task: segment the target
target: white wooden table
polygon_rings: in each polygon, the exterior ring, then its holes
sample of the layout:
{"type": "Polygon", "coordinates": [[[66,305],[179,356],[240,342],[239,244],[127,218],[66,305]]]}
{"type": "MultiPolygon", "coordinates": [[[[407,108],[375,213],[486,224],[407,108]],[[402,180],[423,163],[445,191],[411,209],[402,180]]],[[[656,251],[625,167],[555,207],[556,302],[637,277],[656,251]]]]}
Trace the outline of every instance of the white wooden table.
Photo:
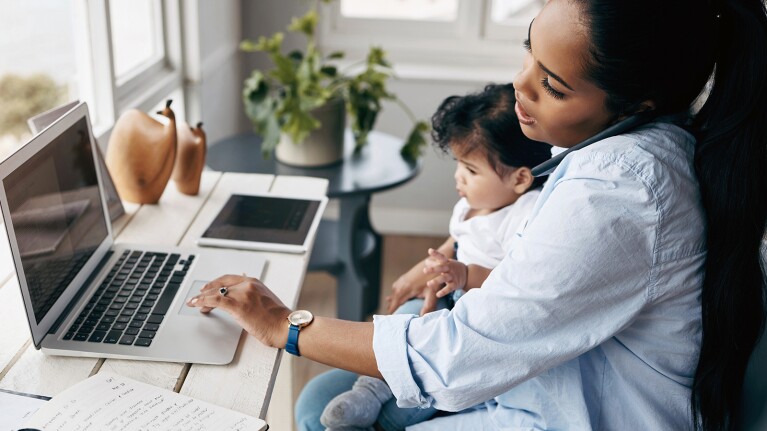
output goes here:
{"type": "MultiPolygon", "coordinates": [[[[0,230],[0,370],[0,388],[48,396],[53,396],[72,385],[96,373],[105,370],[254,416],[265,418],[281,358],[281,350],[266,347],[243,332],[234,360],[227,366],[47,356],[35,349],[32,344],[5,232],[0,230]]],[[[326,194],[327,180],[317,178],[228,173],[205,171],[203,177],[199,195],[192,197],[179,193],[171,180],[158,205],[125,204],[126,214],[112,224],[117,242],[138,242],[150,244],[173,244],[189,247],[195,247],[195,240],[213,218],[230,193],[276,193],[286,196],[321,197],[326,194]]],[[[310,253],[300,254],[253,252],[266,258],[268,262],[261,278],[288,307],[295,307],[308,263],[310,253]]]]}

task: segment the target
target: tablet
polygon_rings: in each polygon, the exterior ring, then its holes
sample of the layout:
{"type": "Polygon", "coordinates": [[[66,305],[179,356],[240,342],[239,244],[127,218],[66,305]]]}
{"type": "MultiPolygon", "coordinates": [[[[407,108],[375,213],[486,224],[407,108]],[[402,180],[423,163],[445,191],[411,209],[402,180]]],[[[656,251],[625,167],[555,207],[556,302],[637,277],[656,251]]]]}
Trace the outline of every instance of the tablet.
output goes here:
{"type": "Polygon", "coordinates": [[[324,196],[321,200],[290,197],[279,197],[271,195],[252,195],[232,194],[197,241],[197,245],[256,250],[301,253],[308,251],[308,239],[314,236],[328,199],[324,196]]]}

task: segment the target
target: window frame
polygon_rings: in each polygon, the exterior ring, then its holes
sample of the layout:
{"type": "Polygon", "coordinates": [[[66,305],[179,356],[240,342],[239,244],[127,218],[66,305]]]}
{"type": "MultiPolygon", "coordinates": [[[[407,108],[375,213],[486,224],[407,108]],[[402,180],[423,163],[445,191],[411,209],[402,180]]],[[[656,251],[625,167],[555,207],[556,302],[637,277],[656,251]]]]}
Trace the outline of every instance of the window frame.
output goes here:
{"type": "MultiPolygon", "coordinates": [[[[171,94],[184,88],[184,64],[182,30],[182,5],[180,0],[159,0],[159,15],[157,24],[162,49],[160,54],[132,69],[123,76],[117,76],[114,68],[111,23],[109,11],[109,1],[99,0],[88,0],[84,2],[78,2],[78,14],[86,24],[84,29],[76,31],[76,43],[78,67],[78,82],[81,98],[89,103],[92,115],[94,132],[99,140],[108,137],[117,118],[126,111],[133,108],[145,111],[149,111],[162,102],[171,94]]],[[[186,104],[183,99],[176,104],[186,104]]]]}
{"type": "Polygon", "coordinates": [[[506,71],[507,76],[509,67],[519,67],[524,57],[521,44],[527,35],[528,23],[511,26],[493,23],[491,14],[492,0],[458,0],[457,21],[450,23],[387,19],[351,18],[342,16],[339,1],[322,8],[318,40],[324,52],[344,50],[349,58],[359,59],[363,57],[371,45],[381,45],[395,65],[402,62],[432,67],[436,65],[458,69],[470,66],[487,70],[494,69],[498,72],[506,71]]]}
{"type": "MultiPolygon", "coordinates": [[[[484,35],[487,40],[516,40],[521,43],[527,36],[527,31],[531,22],[520,20],[512,25],[504,24],[493,22],[492,13],[492,8],[494,0],[487,0],[487,7],[485,8],[484,21],[484,26],[485,30],[484,35]]],[[[537,0],[531,0],[532,3],[537,0]]]]}

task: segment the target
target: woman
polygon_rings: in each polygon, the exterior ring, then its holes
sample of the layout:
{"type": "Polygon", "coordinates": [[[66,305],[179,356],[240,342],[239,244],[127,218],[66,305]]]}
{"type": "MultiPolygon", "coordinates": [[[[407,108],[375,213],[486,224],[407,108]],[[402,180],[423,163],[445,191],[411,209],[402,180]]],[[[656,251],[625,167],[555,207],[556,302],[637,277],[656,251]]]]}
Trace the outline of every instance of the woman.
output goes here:
{"type": "MultiPolygon", "coordinates": [[[[525,67],[515,81],[518,117],[527,137],[567,149],[628,115],[651,110],[657,121],[570,154],[551,175],[518,242],[481,288],[468,292],[453,310],[423,316],[376,316],[373,324],[318,318],[292,336],[288,350],[329,365],[386,380],[401,407],[430,407],[459,413],[423,422],[416,429],[539,428],[600,429],[738,429],[743,372],[764,323],[764,279],[758,250],[767,220],[767,190],[763,166],[767,158],[767,82],[767,15],[761,0],[679,1],[550,0],[530,27],[525,67]],[[562,398],[558,405],[537,406],[528,386],[562,398]],[[713,73],[711,93],[696,116],[686,115],[713,73]],[[546,416],[527,413],[540,409],[546,416]]],[[[258,280],[226,275],[208,284],[192,304],[204,311],[217,306],[233,314],[248,332],[270,346],[285,347],[289,340],[288,309],[258,280]]],[[[398,298],[414,297],[417,292],[394,292],[398,298]]]]}

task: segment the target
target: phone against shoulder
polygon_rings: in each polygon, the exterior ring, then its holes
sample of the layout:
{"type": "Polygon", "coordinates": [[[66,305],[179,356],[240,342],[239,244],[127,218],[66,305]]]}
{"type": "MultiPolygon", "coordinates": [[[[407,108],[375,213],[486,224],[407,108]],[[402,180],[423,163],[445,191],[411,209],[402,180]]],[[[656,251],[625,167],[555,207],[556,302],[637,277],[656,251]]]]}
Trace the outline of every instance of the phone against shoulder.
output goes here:
{"type": "Polygon", "coordinates": [[[562,160],[571,152],[576,151],[596,142],[600,141],[609,137],[621,134],[647,123],[655,117],[653,111],[647,111],[626,118],[612,125],[591,137],[579,143],[558,155],[536,166],[532,170],[532,174],[536,177],[545,176],[551,174],[562,160]]]}

